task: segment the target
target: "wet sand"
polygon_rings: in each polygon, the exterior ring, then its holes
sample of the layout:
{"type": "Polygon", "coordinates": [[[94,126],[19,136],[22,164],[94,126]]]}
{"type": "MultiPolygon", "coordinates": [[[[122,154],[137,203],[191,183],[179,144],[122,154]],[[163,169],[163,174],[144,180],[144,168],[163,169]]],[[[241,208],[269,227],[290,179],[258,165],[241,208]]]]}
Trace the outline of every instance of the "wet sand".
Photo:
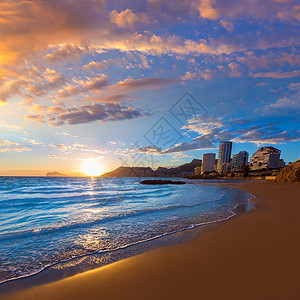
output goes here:
{"type": "Polygon", "coordinates": [[[217,227],[200,232],[194,240],[184,244],[157,248],[146,253],[122,260],[104,267],[55,282],[13,292],[9,294],[0,294],[0,298],[12,300],[25,299],[57,299],[192,299],[203,299],[284,300],[300,300],[300,184],[254,182],[220,183],[220,185],[246,190],[260,198],[255,210],[220,223],[217,227]]]}

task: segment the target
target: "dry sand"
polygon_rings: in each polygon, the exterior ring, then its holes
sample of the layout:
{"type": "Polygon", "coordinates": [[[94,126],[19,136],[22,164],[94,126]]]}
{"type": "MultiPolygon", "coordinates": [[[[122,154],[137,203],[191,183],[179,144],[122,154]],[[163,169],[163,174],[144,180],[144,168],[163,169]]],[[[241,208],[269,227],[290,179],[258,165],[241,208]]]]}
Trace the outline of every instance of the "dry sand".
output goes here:
{"type": "Polygon", "coordinates": [[[223,184],[221,185],[242,189],[249,191],[261,199],[257,204],[257,209],[248,213],[223,222],[217,227],[202,232],[192,241],[184,244],[154,249],[146,253],[120,261],[104,267],[52,283],[38,286],[6,295],[2,295],[1,299],[28,299],[32,300],[57,299],[199,299],[280,300],[300,300],[300,184],[259,183],[244,183],[223,184]]]}

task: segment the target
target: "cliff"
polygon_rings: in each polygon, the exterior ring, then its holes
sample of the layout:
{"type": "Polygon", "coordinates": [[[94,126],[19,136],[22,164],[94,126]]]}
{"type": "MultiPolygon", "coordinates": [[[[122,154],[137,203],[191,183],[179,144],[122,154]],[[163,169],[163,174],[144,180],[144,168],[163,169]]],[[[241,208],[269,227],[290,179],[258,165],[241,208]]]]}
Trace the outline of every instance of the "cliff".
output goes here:
{"type": "Polygon", "coordinates": [[[297,161],[298,162],[292,163],[283,168],[277,176],[276,179],[277,182],[300,182],[300,162],[299,160],[297,161]]]}

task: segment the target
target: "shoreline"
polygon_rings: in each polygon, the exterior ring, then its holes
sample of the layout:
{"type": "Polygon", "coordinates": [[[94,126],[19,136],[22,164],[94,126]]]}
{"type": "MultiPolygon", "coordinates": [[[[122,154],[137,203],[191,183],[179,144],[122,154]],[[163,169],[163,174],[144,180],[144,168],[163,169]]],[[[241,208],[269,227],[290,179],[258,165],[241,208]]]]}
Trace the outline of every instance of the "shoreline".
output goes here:
{"type": "Polygon", "coordinates": [[[299,222],[296,218],[300,208],[300,201],[296,201],[300,190],[300,184],[286,184],[258,182],[245,182],[227,183],[201,183],[246,190],[262,200],[255,204],[256,209],[244,214],[238,215],[224,222],[220,222],[219,226],[201,232],[191,241],[181,244],[156,248],[142,254],[121,260],[103,267],[51,283],[33,287],[3,295],[5,299],[80,299],[84,298],[95,299],[100,295],[109,299],[151,299],[155,298],[164,299],[175,297],[191,299],[197,295],[207,299],[227,299],[226,295],[231,299],[294,299],[300,292],[297,279],[299,264],[298,254],[300,250],[298,238],[300,231],[299,222]]]}

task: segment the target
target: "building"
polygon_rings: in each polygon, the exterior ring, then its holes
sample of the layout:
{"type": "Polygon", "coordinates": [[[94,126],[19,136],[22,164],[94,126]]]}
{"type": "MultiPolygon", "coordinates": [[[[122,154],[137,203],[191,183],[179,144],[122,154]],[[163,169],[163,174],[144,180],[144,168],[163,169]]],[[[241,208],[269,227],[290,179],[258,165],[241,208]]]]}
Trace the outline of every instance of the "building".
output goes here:
{"type": "Polygon", "coordinates": [[[214,171],[217,171],[217,165],[218,159],[215,159],[214,167],[214,171]]]}
{"type": "Polygon", "coordinates": [[[223,162],[222,167],[221,173],[226,174],[226,173],[230,173],[232,170],[232,161],[228,163],[224,163],[223,162]]]}
{"type": "Polygon", "coordinates": [[[214,167],[216,154],[214,153],[205,153],[207,154],[203,154],[202,161],[201,171],[202,173],[206,172],[210,172],[214,171],[214,167]]]}
{"type": "Polygon", "coordinates": [[[246,151],[241,151],[237,154],[235,154],[233,155],[232,164],[232,171],[242,171],[243,167],[247,165],[249,156],[249,153],[246,151]]]}
{"type": "Polygon", "coordinates": [[[194,175],[200,175],[201,173],[201,168],[202,167],[199,166],[195,167],[194,171],[194,175]]]}
{"type": "Polygon", "coordinates": [[[218,172],[223,173],[223,164],[227,164],[231,162],[231,158],[232,142],[228,141],[221,141],[219,147],[219,152],[218,157],[217,170],[218,172]]]}
{"type": "Polygon", "coordinates": [[[283,159],[279,159],[279,163],[278,168],[282,168],[285,167],[286,164],[283,159]]]}
{"type": "Polygon", "coordinates": [[[273,147],[262,147],[254,153],[250,160],[250,166],[252,170],[257,170],[265,168],[273,169],[279,167],[280,157],[280,155],[281,151],[273,147]]]}

